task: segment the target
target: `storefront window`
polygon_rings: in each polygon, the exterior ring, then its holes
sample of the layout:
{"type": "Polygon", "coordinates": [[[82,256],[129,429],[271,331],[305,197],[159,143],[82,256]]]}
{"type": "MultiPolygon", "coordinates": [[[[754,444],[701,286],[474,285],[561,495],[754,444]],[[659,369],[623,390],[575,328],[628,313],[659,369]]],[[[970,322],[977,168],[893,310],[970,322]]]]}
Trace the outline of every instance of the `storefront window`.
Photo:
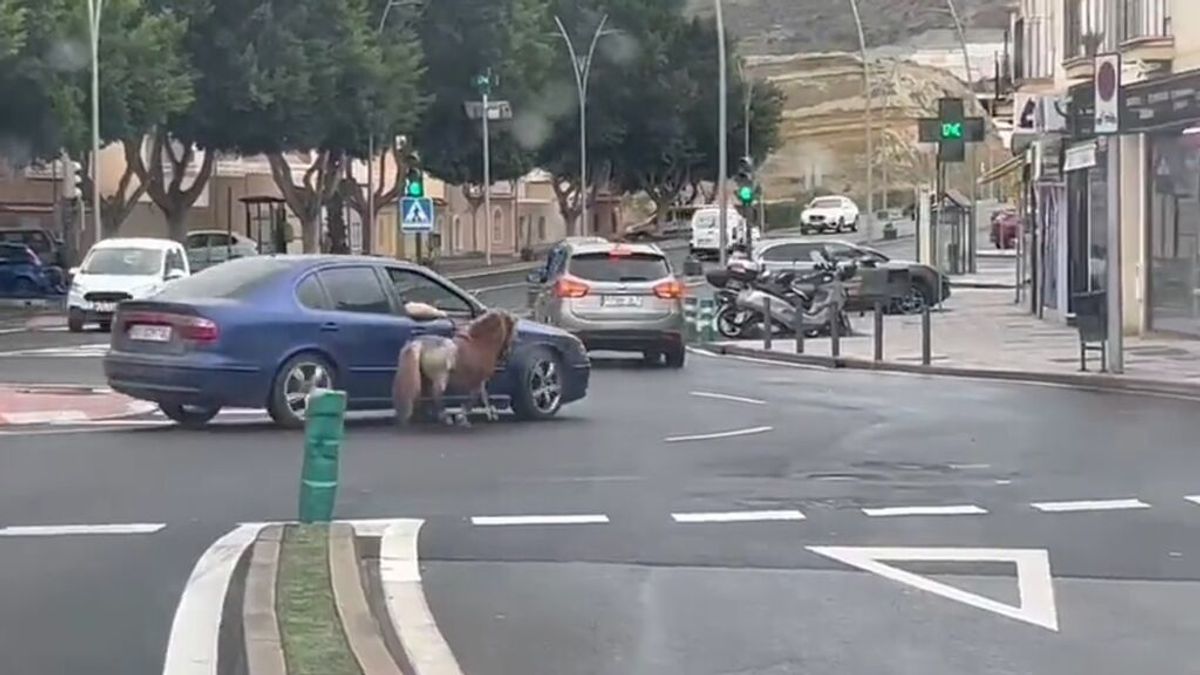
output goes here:
{"type": "Polygon", "coordinates": [[[1175,134],[1151,137],[1149,214],[1151,229],[1150,254],[1152,326],[1157,330],[1173,331],[1200,335],[1200,196],[1200,135],[1175,134]]]}
{"type": "Polygon", "coordinates": [[[1102,290],[1107,287],[1106,276],[1108,219],[1108,191],[1106,158],[1099,157],[1099,164],[1088,171],[1088,258],[1089,290],[1102,290]]]}

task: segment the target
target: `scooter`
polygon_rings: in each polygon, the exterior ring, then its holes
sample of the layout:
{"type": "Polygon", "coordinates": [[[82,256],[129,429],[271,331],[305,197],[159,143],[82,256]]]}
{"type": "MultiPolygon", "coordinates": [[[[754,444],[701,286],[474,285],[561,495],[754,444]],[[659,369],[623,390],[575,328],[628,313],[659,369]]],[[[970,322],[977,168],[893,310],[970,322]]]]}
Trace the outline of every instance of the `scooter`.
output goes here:
{"type": "Polygon", "coordinates": [[[844,282],[856,275],[856,267],[852,264],[835,265],[828,262],[821,262],[813,273],[800,277],[789,271],[761,275],[747,287],[739,291],[733,301],[720,307],[715,316],[717,330],[724,337],[732,339],[752,337],[761,330],[769,301],[771,318],[769,325],[773,335],[788,335],[794,331],[798,311],[801,329],[807,337],[818,337],[830,334],[832,321],[838,321],[840,334],[851,335],[852,327],[844,309],[847,295],[844,282]]]}

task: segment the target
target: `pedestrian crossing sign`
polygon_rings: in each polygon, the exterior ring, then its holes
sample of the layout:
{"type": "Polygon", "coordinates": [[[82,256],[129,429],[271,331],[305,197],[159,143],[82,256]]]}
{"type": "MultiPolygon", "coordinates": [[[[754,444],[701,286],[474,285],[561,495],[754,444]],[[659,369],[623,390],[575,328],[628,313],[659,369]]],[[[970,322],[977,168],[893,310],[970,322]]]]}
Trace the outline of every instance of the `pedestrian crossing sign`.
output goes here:
{"type": "Polygon", "coordinates": [[[434,206],[432,200],[428,198],[415,198],[407,197],[402,199],[400,204],[401,214],[401,231],[407,233],[429,233],[434,231],[434,206]]]}

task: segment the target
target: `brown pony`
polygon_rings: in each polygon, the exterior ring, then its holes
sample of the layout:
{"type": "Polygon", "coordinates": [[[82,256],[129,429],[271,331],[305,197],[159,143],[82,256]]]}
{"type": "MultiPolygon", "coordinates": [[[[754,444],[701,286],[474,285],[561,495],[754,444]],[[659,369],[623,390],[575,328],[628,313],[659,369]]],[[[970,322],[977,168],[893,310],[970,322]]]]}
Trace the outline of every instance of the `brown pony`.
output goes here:
{"type": "Polygon", "coordinates": [[[502,310],[489,310],[452,338],[437,336],[422,336],[410,341],[399,353],[397,372],[393,384],[393,402],[398,425],[406,425],[411,421],[416,403],[423,393],[428,395],[440,422],[452,423],[444,409],[443,398],[447,389],[466,391],[469,395],[458,423],[469,427],[469,416],[477,403],[483,404],[488,421],[498,420],[498,413],[491,404],[486,386],[500,361],[507,357],[515,338],[517,319],[509,312],[502,310]]]}

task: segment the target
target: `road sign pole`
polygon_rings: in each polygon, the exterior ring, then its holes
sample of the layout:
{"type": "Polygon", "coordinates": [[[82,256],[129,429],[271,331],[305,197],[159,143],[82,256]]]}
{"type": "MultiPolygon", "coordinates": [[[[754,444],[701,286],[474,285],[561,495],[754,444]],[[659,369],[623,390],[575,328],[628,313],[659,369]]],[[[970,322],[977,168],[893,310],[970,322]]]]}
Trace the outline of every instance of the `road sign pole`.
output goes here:
{"type": "Polygon", "coordinates": [[[492,221],[490,157],[489,108],[489,93],[486,87],[482,93],[483,110],[482,119],[483,149],[483,169],[485,221],[485,266],[492,266],[492,221]]]}

